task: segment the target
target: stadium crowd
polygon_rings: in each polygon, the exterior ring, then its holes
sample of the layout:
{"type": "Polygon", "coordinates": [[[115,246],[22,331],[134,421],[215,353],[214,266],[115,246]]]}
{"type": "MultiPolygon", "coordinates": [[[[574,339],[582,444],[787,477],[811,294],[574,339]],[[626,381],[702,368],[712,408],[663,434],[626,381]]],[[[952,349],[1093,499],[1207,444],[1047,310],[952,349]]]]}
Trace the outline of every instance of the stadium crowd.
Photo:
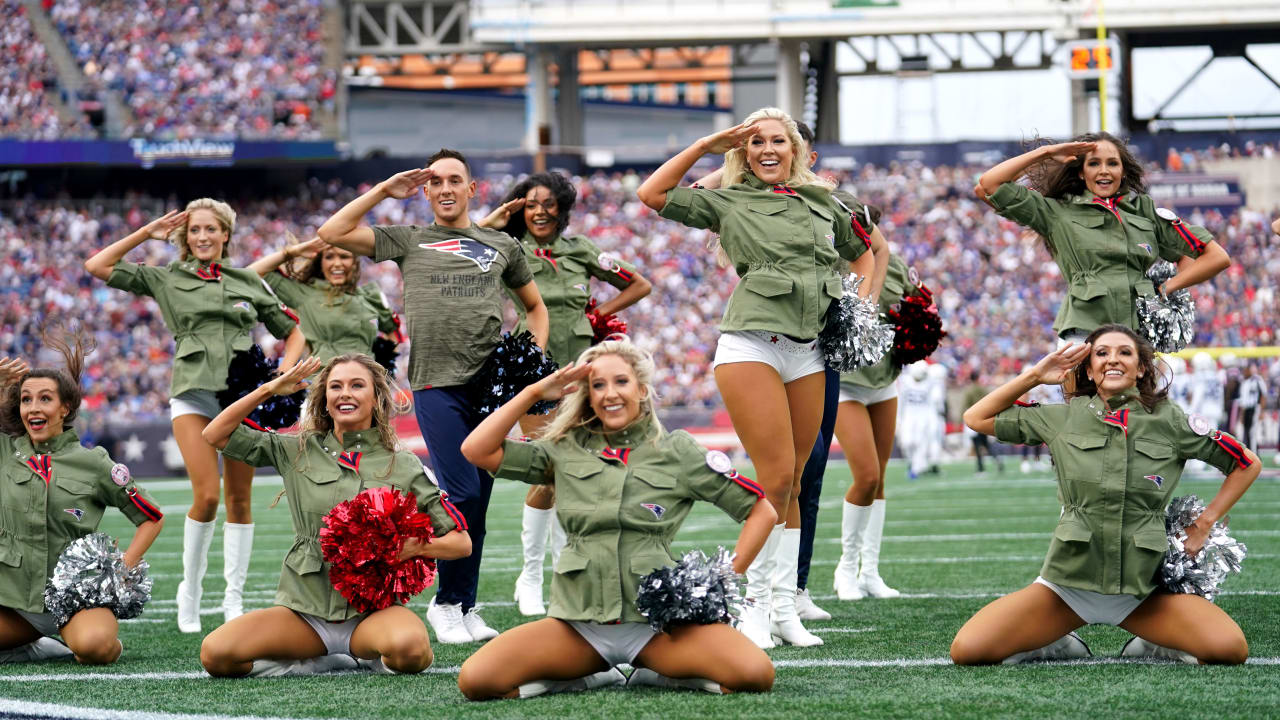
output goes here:
{"type": "Polygon", "coordinates": [[[57,85],[57,75],[44,45],[37,39],[27,16],[27,8],[17,0],[0,0],[0,54],[4,59],[4,66],[0,70],[0,136],[28,140],[50,140],[93,136],[94,130],[83,116],[77,122],[70,122],[61,116],[48,93],[57,85]]]}

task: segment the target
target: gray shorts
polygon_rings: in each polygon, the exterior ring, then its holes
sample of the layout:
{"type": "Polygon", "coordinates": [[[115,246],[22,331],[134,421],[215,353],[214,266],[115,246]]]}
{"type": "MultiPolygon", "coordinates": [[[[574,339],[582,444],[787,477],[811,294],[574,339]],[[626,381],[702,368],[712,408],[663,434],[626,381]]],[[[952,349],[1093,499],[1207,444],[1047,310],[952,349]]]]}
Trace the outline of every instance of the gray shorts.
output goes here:
{"type": "Polygon", "coordinates": [[[565,621],[583,637],[611,667],[624,663],[630,664],[657,633],[647,623],[631,622],[612,624],[604,624],[580,621],[565,621]]]}
{"type": "Polygon", "coordinates": [[[1146,599],[1131,595],[1121,594],[1112,595],[1077,589],[1063,587],[1038,576],[1034,582],[1049,588],[1083,620],[1088,624],[1119,625],[1146,599]]]}
{"type": "Polygon", "coordinates": [[[854,402],[867,406],[878,404],[898,397],[898,391],[896,381],[882,388],[874,389],[842,382],[839,387],[839,403],[854,402]]]}
{"type": "Polygon", "coordinates": [[[369,614],[365,614],[343,621],[330,622],[320,617],[293,610],[297,615],[308,624],[319,637],[324,645],[328,655],[339,654],[350,654],[350,641],[355,629],[369,614]]]}
{"type": "Polygon", "coordinates": [[[205,390],[189,390],[169,399],[171,420],[182,415],[198,415],[211,419],[215,418],[222,410],[213,391],[205,390]]]}
{"type": "Polygon", "coordinates": [[[15,609],[14,611],[19,615],[37,631],[43,636],[52,637],[58,637],[60,633],[52,614],[48,612],[34,613],[15,609]]]}

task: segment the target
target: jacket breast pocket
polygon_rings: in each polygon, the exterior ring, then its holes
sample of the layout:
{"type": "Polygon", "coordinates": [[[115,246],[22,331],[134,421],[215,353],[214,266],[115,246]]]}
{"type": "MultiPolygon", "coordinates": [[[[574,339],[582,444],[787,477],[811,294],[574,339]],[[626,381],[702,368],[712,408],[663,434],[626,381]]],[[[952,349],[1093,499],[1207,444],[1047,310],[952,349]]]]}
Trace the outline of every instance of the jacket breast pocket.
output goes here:
{"type": "Polygon", "coordinates": [[[7,533],[0,533],[0,564],[11,567],[21,567],[22,555],[15,537],[7,533]]]}
{"type": "Polygon", "coordinates": [[[760,215],[776,215],[785,212],[787,208],[787,200],[779,200],[771,201],[764,201],[748,202],[746,206],[749,212],[760,215]]]}
{"type": "Polygon", "coordinates": [[[1126,224],[1139,231],[1147,233],[1153,233],[1154,229],[1154,223],[1150,220],[1144,217],[1129,214],[1125,214],[1125,220],[1126,224]]]}
{"type": "Polygon", "coordinates": [[[1070,221],[1078,226],[1092,230],[1102,227],[1105,221],[1104,217],[1100,211],[1090,211],[1083,214],[1075,214],[1070,217],[1070,221]]]}
{"type": "Polygon", "coordinates": [[[844,294],[842,277],[837,276],[833,276],[827,278],[824,282],[824,289],[827,295],[833,299],[840,299],[844,294]]]}
{"type": "Polygon", "coordinates": [[[764,297],[774,297],[789,294],[794,286],[794,280],[780,273],[771,273],[760,271],[754,271],[747,274],[742,280],[742,284],[747,290],[764,297]]]}
{"type": "Polygon", "coordinates": [[[1066,462],[1065,473],[1071,479],[1099,484],[1102,479],[1105,449],[1109,439],[1104,435],[1098,435],[1075,433],[1064,434],[1066,462]]]}
{"type": "Polygon", "coordinates": [[[327,514],[339,501],[336,495],[339,486],[338,482],[341,472],[336,466],[332,468],[316,468],[314,466],[306,471],[304,482],[296,483],[296,489],[302,496],[295,499],[300,510],[311,513],[327,514]]]}
{"type": "MultiPolygon", "coordinates": [[[[569,511],[589,512],[596,506],[600,489],[599,484],[602,479],[601,474],[605,469],[604,461],[595,459],[581,458],[561,462],[556,465],[556,504],[566,510],[566,516],[577,514],[569,511]]],[[[567,524],[566,531],[573,531],[567,524]]],[[[565,517],[566,522],[571,518],[565,517]]]]}
{"type": "Polygon", "coordinates": [[[1136,489],[1145,501],[1144,507],[1155,510],[1163,508],[1165,499],[1172,490],[1174,485],[1180,478],[1182,462],[1172,445],[1145,439],[1135,439],[1134,446],[1138,465],[1131,471],[1130,487],[1136,489]]]}

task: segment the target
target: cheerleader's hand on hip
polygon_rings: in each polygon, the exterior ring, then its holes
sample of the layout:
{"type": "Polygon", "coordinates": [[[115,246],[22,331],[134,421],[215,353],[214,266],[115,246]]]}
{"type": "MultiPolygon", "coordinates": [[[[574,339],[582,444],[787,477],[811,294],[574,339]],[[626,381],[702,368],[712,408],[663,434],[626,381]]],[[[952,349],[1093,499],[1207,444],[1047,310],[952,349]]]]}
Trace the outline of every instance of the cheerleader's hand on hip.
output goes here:
{"type": "Polygon", "coordinates": [[[322,361],[313,356],[294,364],[292,367],[264,385],[273,395],[290,395],[306,388],[310,384],[306,379],[320,371],[324,365],[322,361]]]}
{"type": "Polygon", "coordinates": [[[1042,358],[1032,369],[1033,378],[1040,384],[1049,385],[1056,385],[1064,383],[1068,376],[1088,355],[1091,346],[1087,343],[1083,344],[1070,343],[1042,358]]]}

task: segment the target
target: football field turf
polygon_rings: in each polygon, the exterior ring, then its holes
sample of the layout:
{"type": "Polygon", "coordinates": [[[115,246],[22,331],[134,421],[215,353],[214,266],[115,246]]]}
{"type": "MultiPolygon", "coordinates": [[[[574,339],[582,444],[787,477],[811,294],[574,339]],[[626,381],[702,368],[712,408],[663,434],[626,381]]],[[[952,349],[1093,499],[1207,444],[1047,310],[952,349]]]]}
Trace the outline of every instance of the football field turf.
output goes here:
{"type": "MultiPolygon", "coordinates": [[[[1058,513],[1050,470],[974,476],[971,462],[947,465],[942,474],[908,482],[899,463],[889,466],[888,519],[881,568],[886,581],[903,592],[902,599],[838,602],[831,592],[832,571],[839,555],[840,502],[850,476],[842,462],[828,469],[810,589],[819,604],[835,616],[832,621],[807,623],[826,643],[814,649],[784,647],[769,652],[779,669],[772,694],[717,697],[698,693],[636,689],[615,689],[494,703],[466,703],[455,686],[457,668],[476,646],[435,645],[436,664],[421,676],[397,677],[359,673],[301,678],[217,680],[205,676],[198,662],[200,636],[177,633],[174,596],[179,578],[182,520],[191,493],[184,479],[149,483],[169,523],[148,556],[155,581],[154,599],[140,619],[121,623],[124,657],[106,668],[82,668],[67,662],[0,665],[0,716],[102,717],[105,708],[127,711],[113,717],[132,719],[170,712],[232,717],[470,718],[487,717],[629,718],[762,717],[1140,717],[1209,714],[1226,718],[1276,716],[1280,709],[1280,487],[1272,471],[1260,479],[1231,514],[1232,531],[1250,550],[1241,575],[1229,579],[1218,602],[1241,625],[1250,643],[1251,663],[1240,668],[1200,667],[1114,659],[1128,635],[1115,628],[1089,627],[1080,631],[1095,657],[1082,662],[982,668],[956,668],[946,659],[950,641],[964,620],[992,598],[1024,586],[1036,577],[1058,513]]],[[[510,599],[520,562],[519,527],[525,486],[499,480],[493,496],[480,592],[485,619],[500,631],[522,621],[510,599]]],[[[257,534],[245,605],[247,609],[271,604],[282,559],[292,540],[287,508],[267,509],[280,487],[278,478],[263,477],[253,493],[257,534]]],[[[675,551],[733,545],[737,527],[716,509],[702,503],[679,534],[675,551]]],[[[205,632],[221,622],[221,530],[212,547],[203,603],[205,632]]],[[[1178,493],[1212,497],[1221,476],[1210,479],[1184,479],[1178,493]]],[[[132,527],[116,512],[101,527],[126,542],[132,527]]],[[[421,615],[432,590],[410,604],[421,615]]]]}

